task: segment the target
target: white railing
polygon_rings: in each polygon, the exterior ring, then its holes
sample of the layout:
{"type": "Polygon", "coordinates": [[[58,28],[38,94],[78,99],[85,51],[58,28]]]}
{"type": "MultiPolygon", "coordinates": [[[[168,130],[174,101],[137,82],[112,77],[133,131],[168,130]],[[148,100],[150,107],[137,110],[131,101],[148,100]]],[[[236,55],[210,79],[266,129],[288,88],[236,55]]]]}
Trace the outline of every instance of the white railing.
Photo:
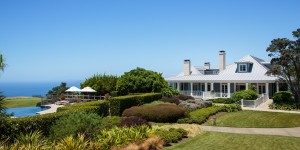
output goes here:
{"type": "Polygon", "coordinates": [[[200,91],[193,91],[193,96],[198,96],[198,97],[202,96],[204,92],[200,91]]]}
{"type": "Polygon", "coordinates": [[[262,94],[260,97],[255,100],[246,100],[242,99],[240,102],[241,106],[244,107],[251,107],[255,108],[257,107],[268,100],[268,98],[267,94],[262,94]]]}
{"type": "Polygon", "coordinates": [[[191,93],[191,91],[180,91],[180,94],[186,95],[190,95],[191,93]]]}

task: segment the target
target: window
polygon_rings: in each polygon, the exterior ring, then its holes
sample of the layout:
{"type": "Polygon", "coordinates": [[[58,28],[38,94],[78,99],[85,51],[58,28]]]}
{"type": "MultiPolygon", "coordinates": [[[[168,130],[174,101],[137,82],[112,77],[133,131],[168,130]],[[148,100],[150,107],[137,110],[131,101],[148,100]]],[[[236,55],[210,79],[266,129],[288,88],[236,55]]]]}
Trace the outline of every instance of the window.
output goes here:
{"type": "Polygon", "coordinates": [[[239,64],[239,72],[247,72],[247,65],[245,64],[239,64]]]}

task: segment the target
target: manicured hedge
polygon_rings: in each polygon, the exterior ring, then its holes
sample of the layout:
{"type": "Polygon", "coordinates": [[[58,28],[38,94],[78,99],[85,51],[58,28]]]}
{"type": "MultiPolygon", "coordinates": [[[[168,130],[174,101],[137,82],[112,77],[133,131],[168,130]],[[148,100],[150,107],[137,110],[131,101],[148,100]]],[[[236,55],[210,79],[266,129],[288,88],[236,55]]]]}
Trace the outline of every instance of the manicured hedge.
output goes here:
{"type": "Polygon", "coordinates": [[[229,98],[217,98],[212,100],[213,103],[217,103],[230,104],[235,103],[235,101],[233,99],[229,98]]]}
{"type": "Polygon", "coordinates": [[[170,130],[157,129],[154,133],[156,135],[160,137],[165,143],[165,145],[169,145],[171,143],[176,143],[183,138],[187,137],[188,132],[185,130],[181,128],[176,129],[172,128],[168,129],[170,130]]]}
{"type": "Polygon", "coordinates": [[[69,110],[73,111],[74,110],[79,111],[83,111],[87,112],[96,113],[101,116],[106,117],[104,116],[108,116],[108,112],[109,104],[107,101],[95,101],[91,102],[88,102],[75,104],[63,107],[59,107],[57,110],[57,112],[69,111],[69,110]]]}
{"type": "Polygon", "coordinates": [[[147,106],[137,106],[127,109],[123,112],[123,116],[129,117],[132,116],[140,117],[148,121],[159,122],[165,122],[163,123],[172,122],[176,122],[179,118],[184,117],[185,111],[185,110],[175,105],[165,104],[159,104],[161,105],[147,106]]]}
{"type": "Polygon", "coordinates": [[[108,102],[102,101],[98,101],[96,102],[89,102],[77,104],[72,105],[58,108],[57,113],[53,113],[35,116],[26,117],[20,118],[15,118],[7,119],[7,125],[3,126],[2,125],[0,130],[5,130],[7,135],[6,136],[14,137],[16,134],[23,133],[27,133],[33,131],[40,130],[45,136],[49,135],[50,127],[54,124],[56,120],[60,118],[68,115],[72,113],[85,112],[92,113],[96,113],[101,116],[107,116],[108,114],[108,102]]]}
{"type": "Polygon", "coordinates": [[[134,95],[130,95],[124,96],[114,97],[109,100],[110,102],[111,110],[111,114],[115,116],[120,116],[124,110],[133,106],[137,106],[142,105],[146,103],[150,103],[153,101],[154,101],[158,100],[162,98],[162,94],[160,93],[145,93],[147,94],[134,95]]]}
{"type": "Polygon", "coordinates": [[[241,106],[237,104],[229,104],[225,105],[215,105],[211,107],[199,109],[191,112],[189,113],[189,117],[180,119],[176,122],[181,123],[194,123],[201,124],[205,122],[209,117],[210,116],[215,114],[219,112],[230,112],[239,111],[241,110],[241,106]]]}
{"type": "Polygon", "coordinates": [[[234,92],[231,97],[231,99],[235,102],[236,102],[242,99],[247,100],[254,100],[258,98],[258,93],[257,95],[256,91],[250,90],[244,90],[242,91],[234,92]]]}

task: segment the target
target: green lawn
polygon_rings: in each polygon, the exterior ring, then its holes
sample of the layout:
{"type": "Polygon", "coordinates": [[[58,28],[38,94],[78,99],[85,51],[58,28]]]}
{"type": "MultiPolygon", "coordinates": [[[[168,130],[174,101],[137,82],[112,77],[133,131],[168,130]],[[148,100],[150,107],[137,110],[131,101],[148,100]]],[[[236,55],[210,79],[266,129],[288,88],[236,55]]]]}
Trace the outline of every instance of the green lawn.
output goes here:
{"type": "Polygon", "coordinates": [[[292,150],[299,149],[300,145],[300,138],[294,137],[277,136],[263,135],[238,134],[231,133],[211,132],[204,132],[204,133],[170,147],[165,148],[164,150],[184,150],[182,149],[191,150],[241,150],[239,149],[248,150],[278,150],[287,149],[292,150]]]}
{"type": "Polygon", "coordinates": [[[41,98],[31,97],[14,97],[12,98],[6,98],[4,102],[5,102],[4,106],[7,108],[11,108],[24,107],[36,106],[37,103],[41,101],[41,98]]]}
{"type": "MultiPolygon", "coordinates": [[[[216,122],[217,120],[216,124],[217,126],[232,127],[253,128],[275,128],[296,127],[300,127],[300,114],[284,113],[273,112],[253,111],[240,111],[238,112],[226,113],[217,115],[216,122]]],[[[210,120],[203,124],[204,125],[212,125],[212,121],[210,120]]]]}

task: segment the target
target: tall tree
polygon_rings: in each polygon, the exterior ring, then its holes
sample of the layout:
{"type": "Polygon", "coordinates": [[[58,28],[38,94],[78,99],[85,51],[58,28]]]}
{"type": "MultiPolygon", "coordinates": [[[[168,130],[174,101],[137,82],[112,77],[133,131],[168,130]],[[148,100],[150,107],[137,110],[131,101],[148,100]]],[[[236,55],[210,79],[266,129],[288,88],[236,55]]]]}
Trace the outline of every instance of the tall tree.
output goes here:
{"type": "Polygon", "coordinates": [[[68,85],[64,82],[60,82],[62,83],[58,86],[52,88],[52,90],[49,90],[48,93],[50,95],[59,95],[64,93],[69,87],[66,86],[68,85]]]}
{"type": "Polygon", "coordinates": [[[129,93],[138,93],[157,92],[161,92],[163,88],[167,88],[168,84],[162,76],[162,75],[163,74],[152,71],[137,67],[139,68],[134,69],[129,72],[125,72],[120,78],[117,83],[117,90],[121,95],[125,95],[129,93]]]}
{"type": "Polygon", "coordinates": [[[280,79],[286,83],[291,91],[294,95],[295,99],[298,104],[299,107],[300,103],[300,28],[295,31],[292,32],[292,34],[295,39],[296,40],[291,40],[286,38],[282,38],[272,39],[271,43],[267,49],[267,52],[269,52],[269,56],[272,57],[271,63],[275,66],[270,70],[269,70],[268,74],[278,75],[280,79]]]}
{"type": "Polygon", "coordinates": [[[117,76],[113,75],[100,74],[96,74],[91,77],[86,79],[83,83],[80,84],[81,88],[87,87],[88,86],[92,88],[98,92],[96,93],[103,95],[107,92],[111,92],[116,90],[116,86],[118,78],[117,76]]]}

